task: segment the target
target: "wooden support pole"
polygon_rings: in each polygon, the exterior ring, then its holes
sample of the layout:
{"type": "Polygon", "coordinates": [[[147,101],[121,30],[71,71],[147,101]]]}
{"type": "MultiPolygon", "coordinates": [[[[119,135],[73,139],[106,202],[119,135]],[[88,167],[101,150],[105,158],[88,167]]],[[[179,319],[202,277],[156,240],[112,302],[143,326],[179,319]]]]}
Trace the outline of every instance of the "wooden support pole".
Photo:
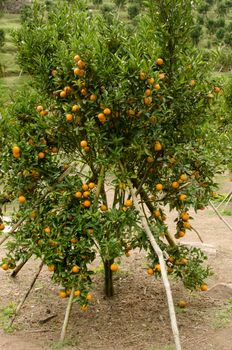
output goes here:
{"type": "Polygon", "coordinates": [[[10,325],[11,327],[16,317],[24,304],[32,289],[41,271],[43,266],[43,262],[40,263],[39,268],[31,283],[29,288],[26,292],[21,301],[18,305],[12,318],[10,322],[10,325]]]}
{"type": "Polygon", "coordinates": [[[31,256],[32,255],[28,256],[28,258],[20,263],[19,264],[19,265],[15,267],[15,268],[12,272],[10,276],[14,278],[15,277],[16,277],[18,273],[23,267],[31,257],[31,256]]]}
{"type": "Polygon", "coordinates": [[[70,315],[73,302],[74,292],[74,287],[72,287],[72,288],[68,303],[66,310],[65,316],[62,328],[60,337],[60,341],[63,342],[65,338],[66,333],[69,320],[70,315]]]}
{"type": "Polygon", "coordinates": [[[215,212],[218,216],[231,231],[232,231],[232,227],[222,216],[212,202],[211,201],[209,202],[211,206],[215,212]]]}
{"type": "Polygon", "coordinates": [[[176,350],[181,350],[181,346],[179,332],[176,317],[174,305],[172,295],[171,289],[167,274],[165,261],[164,258],[163,253],[156,241],[150,229],[145,216],[144,215],[139,205],[139,202],[136,195],[136,192],[133,187],[131,183],[129,183],[134,205],[139,214],[142,224],[143,228],[146,233],[147,237],[150,242],[153,249],[157,255],[158,257],[161,269],[161,275],[165,289],[167,298],[169,312],[171,323],[172,330],[176,348],[176,350]]]}

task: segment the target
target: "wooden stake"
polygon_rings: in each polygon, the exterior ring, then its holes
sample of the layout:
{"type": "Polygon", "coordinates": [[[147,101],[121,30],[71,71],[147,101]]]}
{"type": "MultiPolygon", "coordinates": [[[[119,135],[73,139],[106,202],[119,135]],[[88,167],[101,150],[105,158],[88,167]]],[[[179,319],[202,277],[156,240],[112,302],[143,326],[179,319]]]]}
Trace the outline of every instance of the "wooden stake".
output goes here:
{"type": "Polygon", "coordinates": [[[32,289],[41,271],[43,266],[43,262],[40,263],[39,268],[31,283],[29,288],[26,292],[21,301],[18,305],[12,318],[10,324],[11,327],[16,317],[24,304],[32,289]]]}
{"type": "Polygon", "coordinates": [[[74,287],[72,287],[72,288],[68,303],[66,310],[65,316],[60,337],[60,341],[63,342],[65,338],[67,328],[70,315],[71,311],[73,298],[74,296],[74,287]]]}
{"type": "Polygon", "coordinates": [[[209,202],[211,206],[218,216],[225,224],[232,232],[232,227],[222,216],[212,202],[211,201],[209,202]]]}
{"type": "Polygon", "coordinates": [[[18,273],[27,262],[31,257],[31,255],[24,261],[23,261],[17,266],[16,267],[12,272],[10,276],[14,278],[15,277],[16,277],[18,273]]]}
{"type": "Polygon", "coordinates": [[[180,340],[175,311],[172,295],[171,289],[167,274],[165,261],[164,258],[163,253],[156,241],[150,229],[145,216],[144,215],[139,205],[139,203],[136,196],[136,192],[133,187],[131,183],[129,183],[132,196],[135,207],[138,212],[141,219],[142,225],[146,233],[147,237],[151,244],[151,245],[158,257],[161,269],[161,274],[166,293],[171,323],[172,330],[176,347],[176,350],[181,350],[181,345],[180,340]]]}

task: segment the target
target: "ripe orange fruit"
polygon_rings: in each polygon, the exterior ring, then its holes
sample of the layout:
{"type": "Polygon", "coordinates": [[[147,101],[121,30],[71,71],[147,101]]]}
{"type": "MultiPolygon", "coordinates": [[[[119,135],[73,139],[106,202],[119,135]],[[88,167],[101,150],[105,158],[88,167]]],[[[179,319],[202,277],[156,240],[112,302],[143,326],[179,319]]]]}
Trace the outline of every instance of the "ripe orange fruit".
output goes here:
{"type": "Polygon", "coordinates": [[[102,123],[106,122],[106,119],[105,114],[101,113],[99,113],[98,116],[99,121],[102,123]]]}
{"type": "Polygon", "coordinates": [[[20,147],[19,147],[15,145],[12,149],[12,152],[16,154],[20,153],[21,151],[20,147]]]}
{"type": "Polygon", "coordinates": [[[186,201],[187,197],[185,194],[180,194],[179,196],[179,200],[182,201],[186,201]]]}
{"type": "Polygon", "coordinates": [[[63,98],[67,97],[66,96],[66,92],[62,90],[60,93],[60,97],[63,98]]]}
{"type": "Polygon", "coordinates": [[[111,271],[113,271],[114,272],[118,270],[119,268],[119,266],[115,263],[113,263],[113,265],[112,263],[110,267],[111,271]]]}
{"type": "Polygon", "coordinates": [[[79,68],[75,68],[74,71],[74,75],[79,75],[77,76],[84,77],[85,75],[85,71],[79,68]]]}
{"type": "Polygon", "coordinates": [[[83,96],[87,96],[88,92],[86,88],[82,88],[84,89],[81,89],[81,93],[83,96]]]}
{"type": "Polygon", "coordinates": [[[67,296],[66,292],[64,291],[60,291],[59,294],[60,298],[66,298],[67,296]]]}
{"type": "Polygon", "coordinates": [[[145,92],[145,96],[150,96],[152,93],[151,89],[146,89],[145,92]]]}
{"type": "Polygon", "coordinates": [[[100,207],[101,211],[104,211],[102,212],[107,211],[107,209],[108,209],[106,205],[102,204],[100,207]]]}
{"type": "Polygon", "coordinates": [[[50,227],[46,227],[44,230],[45,233],[50,234],[51,232],[51,231],[50,227]]]}
{"type": "Polygon", "coordinates": [[[82,192],[78,191],[75,193],[75,197],[77,198],[81,198],[82,196],[82,192]]]}
{"type": "Polygon", "coordinates": [[[156,61],[156,64],[160,66],[164,64],[164,60],[162,58],[158,58],[156,61]]]}
{"type": "Polygon", "coordinates": [[[97,95],[95,94],[91,94],[90,96],[90,100],[93,102],[95,102],[97,99],[97,95]]]}
{"type": "Polygon", "coordinates": [[[182,212],[180,216],[183,221],[188,221],[190,216],[189,215],[187,212],[182,212]]]}
{"type": "Polygon", "coordinates": [[[187,305],[186,301],[182,300],[179,300],[177,304],[180,308],[185,308],[187,305]]]}
{"type": "Polygon", "coordinates": [[[140,80],[145,80],[146,78],[146,73],[142,71],[141,71],[139,76],[140,78],[140,80]]]}
{"type": "Polygon", "coordinates": [[[90,293],[88,293],[86,297],[86,298],[88,301],[92,301],[93,299],[93,295],[90,293]]]}
{"type": "Polygon", "coordinates": [[[81,308],[82,311],[87,311],[88,309],[88,305],[82,305],[81,308]]]}
{"type": "Polygon", "coordinates": [[[3,231],[5,228],[5,226],[2,222],[0,225],[0,231],[3,231]]]}
{"type": "Polygon", "coordinates": [[[80,143],[80,145],[82,148],[87,147],[88,144],[86,140],[82,140],[80,143]]]}
{"type": "Polygon", "coordinates": [[[90,196],[90,192],[88,191],[84,191],[83,193],[83,197],[86,198],[88,198],[90,196]]]}
{"type": "Polygon", "coordinates": [[[154,89],[158,91],[159,89],[160,91],[160,83],[159,85],[158,83],[154,85],[154,89]]]}
{"type": "Polygon", "coordinates": [[[111,109],[109,108],[105,108],[103,111],[104,114],[106,115],[110,115],[111,113],[111,109]]]}
{"type": "Polygon", "coordinates": [[[39,112],[43,111],[43,106],[39,105],[36,107],[36,111],[39,112]]]}
{"type": "Polygon", "coordinates": [[[216,86],[215,88],[214,86],[214,92],[216,93],[220,93],[221,92],[221,88],[216,86]]]}
{"type": "Polygon", "coordinates": [[[89,188],[90,189],[94,189],[95,188],[95,184],[92,182],[91,182],[88,184],[89,188]]]}
{"type": "Polygon", "coordinates": [[[182,230],[181,230],[179,231],[178,232],[178,236],[181,238],[185,236],[186,232],[182,230]]]}
{"type": "Polygon", "coordinates": [[[152,275],[154,274],[154,270],[151,268],[147,268],[147,274],[151,276],[152,275]]]}
{"type": "Polygon", "coordinates": [[[144,100],[144,104],[147,105],[151,105],[152,101],[152,99],[149,95],[149,97],[145,97],[144,100]]]}
{"type": "Polygon", "coordinates": [[[81,291],[80,290],[76,290],[75,292],[74,290],[74,295],[75,297],[79,297],[81,295],[81,291]]]}
{"type": "Polygon", "coordinates": [[[86,65],[86,63],[80,59],[80,60],[77,61],[77,65],[80,69],[84,69],[86,65]]]}
{"type": "Polygon", "coordinates": [[[77,62],[80,60],[80,56],[78,54],[74,56],[74,61],[77,62]]]}
{"type": "Polygon", "coordinates": [[[4,271],[5,269],[5,271],[9,269],[9,265],[5,263],[3,264],[1,265],[3,266],[1,266],[4,271]]]}
{"type": "Polygon", "coordinates": [[[193,87],[196,85],[196,81],[195,80],[191,80],[190,82],[190,86],[193,87]]]}
{"type": "Polygon", "coordinates": [[[187,174],[181,174],[180,176],[180,180],[184,182],[187,181],[188,177],[187,174]]]}
{"type": "MultiPolygon", "coordinates": [[[[149,85],[155,84],[154,83],[155,81],[153,77],[150,78],[149,77],[147,81],[149,85]]],[[[149,90],[151,91],[150,88],[149,90]]],[[[146,95],[146,92],[145,93],[146,95]]]]}
{"type": "Polygon", "coordinates": [[[38,155],[39,160],[40,159],[44,159],[45,157],[45,153],[43,152],[39,152],[38,155]]]}
{"type": "Polygon", "coordinates": [[[201,286],[201,291],[208,291],[208,288],[207,284],[203,283],[201,286]]]}
{"type": "Polygon", "coordinates": [[[89,200],[85,200],[83,203],[83,205],[86,209],[87,208],[91,206],[91,202],[89,200]]]}
{"type": "Polygon", "coordinates": [[[89,185],[85,183],[85,184],[82,185],[82,187],[83,191],[87,191],[89,189],[89,185]]]}
{"type": "Polygon", "coordinates": [[[179,186],[179,182],[175,181],[172,183],[172,188],[177,189],[179,186]]]}
{"type": "Polygon", "coordinates": [[[76,112],[80,110],[80,106],[76,104],[72,106],[72,112],[76,112]]]}
{"type": "Polygon", "coordinates": [[[72,121],[73,119],[73,115],[71,114],[67,114],[66,117],[67,122],[68,121],[72,121]]]}
{"type": "Polygon", "coordinates": [[[55,69],[54,68],[51,72],[51,74],[54,78],[57,74],[59,72],[55,69]]]}
{"type": "Polygon", "coordinates": [[[76,244],[78,240],[77,241],[77,237],[76,239],[75,237],[70,240],[70,241],[72,244],[76,244]]]}
{"type": "Polygon", "coordinates": [[[126,257],[130,257],[131,253],[130,255],[130,251],[126,251],[125,254],[126,257]]]}
{"type": "Polygon", "coordinates": [[[80,269],[78,269],[80,268],[76,265],[72,267],[72,272],[74,273],[78,273],[80,269]]]}
{"type": "Polygon", "coordinates": [[[156,264],[154,268],[155,271],[160,272],[161,271],[161,267],[160,264],[156,264]]]}
{"type": "Polygon", "coordinates": [[[131,207],[133,204],[133,200],[131,199],[127,199],[124,203],[125,206],[127,207],[131,207]]]}
{"type": "Polygon", "coordinates": [[[183,227],[187,229],[190,229],[191,228],[191,224],[187,221],[183,223],[183,227]]]}
{"type": "Polygon", "coordinates": [[[155,141],[154,146],[155,151],[161,151],[162,150],[162,146],[160,142],[161,141],[155,141]]]}
{"type": "Polygon", "coordinates": [[[182,265],[187,265],[188,261],[188,259],[184,258],[182,258],[179,263],[182,265]]]}
{"type": "Polygon", "coordinates": [[[156,218],[160,218],[161,217],[161,213],[159,209],[155,210],[153,214],[156,218]]]}
{"type": "Polygon", "coordinates": [[[159,73],[159,78],[160,80],[164,80],[165,78],[165,73],[159,73]]]}
{"type": "Polygon", "coordinates": [[[26,200],[25,196],[22,195],[18,197],[18,201],[21,205],[22,204],[26,202],[26,200]]]}
{"type": "Polygon", "coordinates": [[[156,185],[156,190],[160,191],[163,190],[163,185],[159,183],[157,184],[156,185]]]}
{"type": "Polygon", "coordinates": [[[55,265],[48,265],[48,271],[53,272],[55,271],[55,265]]]}

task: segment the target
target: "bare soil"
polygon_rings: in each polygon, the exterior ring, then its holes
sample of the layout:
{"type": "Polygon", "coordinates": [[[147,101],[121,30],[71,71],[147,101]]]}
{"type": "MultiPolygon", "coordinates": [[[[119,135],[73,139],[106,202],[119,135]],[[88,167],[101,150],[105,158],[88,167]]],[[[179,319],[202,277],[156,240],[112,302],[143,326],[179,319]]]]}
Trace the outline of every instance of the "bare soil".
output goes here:
{"type": "MultiPolygon", "coordinates": [[[[94,302],[87,312],[82,312],[77,304],[73,305],[68,331],[66,345],[61,349],[70,350],[142,350],[175,349],[166,345],[173,345],[173,341],[164,288],[160,280],[156,280],[146,275],[146,263],[145,254],[135,250],[129,258],[124,258],[119,272],[115,274],[115,296],[111,299],[105,298],[103,291],[103,276],[101,272],[96,274],[94,289],[94,302]]],[[[183,309],[176,308],[183,350],[232,350],[232,303],[232,267],[232,233],[219,218],[210,207],[197,214],[192,213],[194,217],[194,226],[200,233],[205,245],[203,247],[208,256],[208,263],[212,268],[215,274],[208,280],[209,292],[190,293],[183,288],[182,284],[171,280],[174,301],[176,305],[179,299],[187,300],[187,307],[183,309]]],[[[9,334],[0,329],[0,350],[37,350],[60,349],[58,341],[67,304],[67,300],[62,300],[57,296],[59,288],[51,283],[49,272],[44,268],[34,288],[15,322],[15,327],[13,333],[9,334]],[[47,322],[43,323],[49,316],[56,316],[47,322]]],[[[24,267],[16,278],[12,279],[9,272],[0,271],[0,324],[3,329],[7,326],[8,318],[5,314],[12,303],[17,304],[25,293],[39,265],[39,261],[31,259],[24,267]]],[[[180,242],[184,243],[199,244],[199,240],[196,234],[192,231],[180,242]]],[[[224,179],[220,191],[227,194],[232,188],[232,184],[228,179],[224,179]]],[[[171,228],[175,214],[171,213],[169,218],[171,228]]],[[[232,215],[224,218],[232,225],[232,215]]],[[[0,258],[4,256],[4,247],[0,247],[0,258]]]]}

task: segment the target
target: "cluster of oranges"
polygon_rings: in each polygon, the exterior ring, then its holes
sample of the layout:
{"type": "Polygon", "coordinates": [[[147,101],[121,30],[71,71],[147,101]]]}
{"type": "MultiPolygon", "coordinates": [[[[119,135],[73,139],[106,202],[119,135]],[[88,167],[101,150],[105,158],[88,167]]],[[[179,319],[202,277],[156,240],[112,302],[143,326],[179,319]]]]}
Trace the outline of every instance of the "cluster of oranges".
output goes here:
{"type": "Polygon", "coordinates": [[[89,208],[91,206],[91,202],[89,198],[91,194],[91,192],[89,192],[95,188],[95,184],[92,182],[89,183],[88,184],[86,183],[82,184],[82,186],[81,191],[79,191],[75,192],[75,197],[78,199],[84,199],[82,203],[83,207],[85,208],[89,208]]]}
{"type": "Polygon", "coordinates": [[[48,110],[44,109],[45,108],[41,105],[38,105],[36,108],[36,110],[39,114],[40,116],[44,116],[48,115],[48,110]]]}

